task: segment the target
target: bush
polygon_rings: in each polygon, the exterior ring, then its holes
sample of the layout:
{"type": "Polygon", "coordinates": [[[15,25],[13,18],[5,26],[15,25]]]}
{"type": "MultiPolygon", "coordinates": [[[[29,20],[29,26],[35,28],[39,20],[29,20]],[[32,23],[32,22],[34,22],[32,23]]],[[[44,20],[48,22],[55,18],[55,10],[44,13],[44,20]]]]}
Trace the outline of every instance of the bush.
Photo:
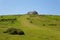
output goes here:
{"type": "Polygon", "coordinates": [[[30,20],[30,18],[27,18],[27,20],[30,20]]]}
{"type": "Polygon", "coordinates": [[[31,20],[30,23],[33,23],[31,20]]]}
{"type": "Polygon", "coordinates": [[[6,33],[7,33],[15,35],[24,35],[24,32],[20,29],[13,28],[9,28],[5,31],[3,32],[6,33]]]}
{"type": "Polygon", "coordinates": [[[57,26],[57,24],[47,24],[50,26],[57,26]]]}
{"type": "Polygon", "coordinates": [[[0,17],[3,18],[3,16],[0,17]]]}
{"type": "Polygon", "coordinates": [[[45,26],[45,24],[42,25],[45,26]]]}

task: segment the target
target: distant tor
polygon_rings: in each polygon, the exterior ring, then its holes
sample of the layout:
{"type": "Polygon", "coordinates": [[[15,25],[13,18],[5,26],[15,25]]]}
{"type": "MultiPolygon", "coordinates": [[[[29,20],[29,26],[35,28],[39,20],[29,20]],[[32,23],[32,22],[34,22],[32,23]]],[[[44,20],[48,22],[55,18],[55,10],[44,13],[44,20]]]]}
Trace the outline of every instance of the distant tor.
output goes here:
{"type": "Polygon", "coordinates": [[[31,14],[35,15],[39,13],[36,11],[30,11],[26,14],[31,14]]]}

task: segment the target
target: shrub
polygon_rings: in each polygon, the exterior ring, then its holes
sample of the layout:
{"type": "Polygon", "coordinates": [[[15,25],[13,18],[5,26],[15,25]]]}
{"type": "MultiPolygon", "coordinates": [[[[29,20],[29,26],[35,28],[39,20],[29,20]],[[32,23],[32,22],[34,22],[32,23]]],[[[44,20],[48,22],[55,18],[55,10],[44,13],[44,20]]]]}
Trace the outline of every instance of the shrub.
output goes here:
{"type": "Polygon", "coordinates": [[[3,16],[0,17],[3,18],[3,16]]]}
{"type": "Polygon", "coordinates": [[[33,23],[31,20],[30,23],[33,23]]]}
{"type": "Polygon", "coordinates": [[[30,18],[27,18],[27,20],[30,20],[30,18]]]}
{"type": "Polygon", "coordinates": [[[4,32],[4,33],[8,33],[14,35],[24,35],[24,32],[20,29],[13,28],[9,28],[5,31],[4,32]]]}
{"type": "Polygon", "coordinates": [[[45,24],[42,25],[45,26],[45,24]]]}
{"type": "Polygon", "coordinates": [[[57,26],[57,24],[47,24],[50,26],[57,26]]]}

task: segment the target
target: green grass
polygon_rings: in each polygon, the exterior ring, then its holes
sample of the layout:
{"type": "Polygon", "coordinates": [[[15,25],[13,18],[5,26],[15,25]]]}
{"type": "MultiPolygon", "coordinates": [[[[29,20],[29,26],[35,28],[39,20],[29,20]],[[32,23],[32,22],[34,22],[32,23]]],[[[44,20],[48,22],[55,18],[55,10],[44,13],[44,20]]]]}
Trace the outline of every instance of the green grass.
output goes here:
{"type": "Polygon", "coordinates": [[[48,15],[34,15],[36,16],[32,15],[33,16],[29,15],[25,14],[27,15],[9,15],[1,17],[0,15],[0,20],[3,19],[7,19],[11,18],[12,19],[16,18],[17,20],[13,22],[15,23],[13,23],[10,21],[4,21],[0,22],[0,40],[60,40],[60,16],[48,15]],[[22,29],[24,31],[25,35],[12,35],[7,33],[3,33],[7,28],[11,28],[9,27],[13,27],[22,29]],[[52,25],[51,26],[51,24],[52,24],[52,25]],[[55,24],[55,25],[54,26],[54,24],[55,24]]]}

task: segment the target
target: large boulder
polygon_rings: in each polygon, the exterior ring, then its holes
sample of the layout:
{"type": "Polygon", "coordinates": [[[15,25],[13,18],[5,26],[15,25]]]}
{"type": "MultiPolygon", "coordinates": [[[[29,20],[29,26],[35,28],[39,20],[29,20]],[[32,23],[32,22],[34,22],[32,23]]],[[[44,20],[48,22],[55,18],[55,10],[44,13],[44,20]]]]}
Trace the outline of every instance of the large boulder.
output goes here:
{"type": "Polygon", "coordinates": [[[20,29],[13,28],[9,28],[5,31],[4,32],[4,33],[8,33],[14,35],[24,35],[24,32],[20,29]]]}

